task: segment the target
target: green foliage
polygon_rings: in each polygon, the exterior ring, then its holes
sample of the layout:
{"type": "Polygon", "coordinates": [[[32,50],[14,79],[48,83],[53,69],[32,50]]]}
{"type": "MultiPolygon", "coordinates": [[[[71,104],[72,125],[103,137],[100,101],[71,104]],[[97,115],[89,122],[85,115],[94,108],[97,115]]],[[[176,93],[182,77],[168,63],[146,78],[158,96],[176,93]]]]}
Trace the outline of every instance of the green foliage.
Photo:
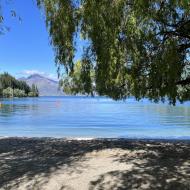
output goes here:
{"type": "Polygon", "coordinates": [[[190,2],[186,0],[178,1],[171,1],[155,0],[151,1],[145,0],[103,0],[99,1],[93,0],[37,0],[39,6],[43,9],[46,16],[46,22],[51,38],[51,42],[55,50],[58,67],[62,64],[65,66],[68,75],[64,80],[64,87],[68,90],[78,93],[90,93],[95,90],[99,95],[106,95],[115,99],[123,99],[130,95],[134,96],[138,99],[145,97],[155,101],[169,99],[170,103],[175,104],[176,100],[184,101],[190,98],[189,92],[190,76],[189,70],[190,42],[190,2]],[[86,60],[87,64],[82,64],[78,72],[78,66],[73,66],[73,61],[76,47],[75,46],[76,35],[81,36],[89,41],[89,46],[84,48],[84,55],[82,60],[86,60]],[[93,77],[89,73],[94,73],[93,77]],[[95,81],[95,86],[91,84],[95,81]]]}
{"type": "Polygon", "coordinates": [[[31,90],[28,94],[29,97],[38,97],[39,95],[38,89],[37,86],[36,87],[33,83],[32,86],[31,90]]]}
{"type": "Polygon", "coordinates": [[[0,97],[2,97],[3,93],[3,89],[1,81],[0,82],[0,97]]]}
{"type": "Polygon", "coordinates": [[[31,92],[29,92],[28,95],[30,97],[35,97],[35,93],[31,92]]]}
{"type": "Polygon", "coordinates": [[[17,79],[17,88],[24,91],[27,95],[31,90],[30,86],[24,81],[18,81],[17,79]]]}
{"type": "Polygon", "coordinates": [[[3,89],[3,97],[8,98],[12,98],[13,96],[13,89],[11,87],[7,87],[9,88],[3,89]]]}
{"type": "Polygon", "coordinates": [[[8,74],[9,73],[5,73],[0,75],[0,79],[1,87],[4,89],[10,87],[12,87],[13,88],[17,86],[17,84],[15,83],[17,83],[15,78],[8,74]]]}
{"type": "Polygon", "coordinates": [[[27,93],[30,91],[30,87],[25,83],[27,82],[17,80],[13,77],[7,73],[3,73],[5,74],[0,74],[0,88],[4,89],[10,87],[14,89],[15,88],[17,88],[23,90],[27,93]]]}
{"type": "Polygon", "coordinates": [[[16,97],[26,97],[27,96],[24,90],[16,89],[15,88],[13,93],[15,98],[16,97]]]}
{"type": "Polygon", "coordinates": [[[7,73],[3,73],[5,74],[0,74],[0,97],[26,97],[29,93],[31,97],[32,96],[37,97],[39,94],[37,87],[38,86],[33,85],[32,88],[29,87],[25,81],[21,81],[17,80],[9,74],[7,73]]]}
{"type": "Polygon", "coordinates": [[[65,93],[68,94],[89,94],[93,95],[93,81],[94,79],[93,74],[90,67],[91,67],[90,63],[85,60],[76,62],[74,66],[74,70],[71,74],[70,72],[70,76],[66,76],[63,80],[60,81],[60,86],[62,86],[65,93]],[[81,66],[85,63],[85,67],[81,66]]]}
{"type": "Polygon", "coordinates": [[[16,89],[12,89],[11,87],[7,87],[9,88],[3,89],[3,93],[2,94],[4,98],[8,98],[19,97],[26,97],[27,96],[24,90],[16,89]]]}

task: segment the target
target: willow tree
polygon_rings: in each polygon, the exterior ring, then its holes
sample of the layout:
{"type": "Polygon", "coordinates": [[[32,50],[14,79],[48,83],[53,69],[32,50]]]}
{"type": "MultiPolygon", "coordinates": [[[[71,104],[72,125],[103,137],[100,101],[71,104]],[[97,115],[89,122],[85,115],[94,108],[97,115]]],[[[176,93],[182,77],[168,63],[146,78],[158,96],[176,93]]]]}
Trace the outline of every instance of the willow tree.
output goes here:
{"type": "Polygon", "coordinates": [[[38,5],[44,12],[47,26],[55,52],[58,68],[63,64],[67,73],[67,83],[76,77],[74,73],[81,74],[78,87],[71,90],[75,93],[79,92],[82,86],[86,87],[81,89],[89,94],[94,90],[100,95],[106,95],[114,99],[123,99],[131,95],[139,99],[146,97],[152,100],[156,101],[168,99],[170,103],[175,104],[176,100],[184,101],[190,99],[190,76],[189,69],[190,59],[189,55],[190,47],[190,4],[188,0],[122,0],[38,0],[38,5]],[[79,36],[90,43],[84,47],[83,57],[81,59],[81,67],[74,67],[74,58],[76,51],[76,41],[79,36]],[[82,70],[77,73],[74,68],[82,70]],[[91,75],[92,71],[96,75],[91,75]]]}

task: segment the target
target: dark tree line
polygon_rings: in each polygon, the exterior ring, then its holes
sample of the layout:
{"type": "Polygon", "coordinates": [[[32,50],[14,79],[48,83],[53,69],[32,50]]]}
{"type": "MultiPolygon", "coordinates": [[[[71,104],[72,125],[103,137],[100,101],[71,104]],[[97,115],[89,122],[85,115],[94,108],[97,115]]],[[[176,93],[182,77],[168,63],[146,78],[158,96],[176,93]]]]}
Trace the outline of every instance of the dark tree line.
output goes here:
{"type": "Polygon", "coordinates": [[[33,97],[37,97],[39,94],[37,87],[38,86],[32,85],[32,89],[25,81],[22,81],[18,80],[9,74],[7,73],[2,73],[4,74],[0,74],[0,97],[25,97],[29,96],[33,97]]]}

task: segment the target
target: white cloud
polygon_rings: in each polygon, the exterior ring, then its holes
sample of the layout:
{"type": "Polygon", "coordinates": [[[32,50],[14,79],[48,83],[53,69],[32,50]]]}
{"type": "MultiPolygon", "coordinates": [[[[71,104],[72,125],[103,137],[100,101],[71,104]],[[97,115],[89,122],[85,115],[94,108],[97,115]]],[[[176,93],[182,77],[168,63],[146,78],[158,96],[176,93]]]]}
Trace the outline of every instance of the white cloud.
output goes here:
{"type": "Polygon", "coordinates": [[[42,72],[37,70],[25,70],[21,72],[20,73],[20,74],[27,75],[31,75],[35,74],[44,75],[45,73],[46,72],[42,72]]]}
{"type": "Polygon", "coordinates": [[[44,71],[34,70],[24,70],[22,71],[18,74],[25,76],[26,77],[34,74],[38,74],[45,77],[50,78],[48,79],[58,80],[58,78],[56,74],[43,72],[44,71]]]}

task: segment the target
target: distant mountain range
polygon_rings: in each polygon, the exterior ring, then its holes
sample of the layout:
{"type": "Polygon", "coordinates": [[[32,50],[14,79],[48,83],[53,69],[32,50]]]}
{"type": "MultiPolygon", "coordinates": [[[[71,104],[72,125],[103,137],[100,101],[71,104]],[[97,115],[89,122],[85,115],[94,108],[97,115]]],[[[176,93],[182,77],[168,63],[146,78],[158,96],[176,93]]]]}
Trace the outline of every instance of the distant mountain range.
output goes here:
{"type": "Polygon", "coordinates": [[[39,95],[42,96],[62,96],[64,95],[63,91],[59,90],[59,85],[58,81],[54,81],[54,80],[47,78],[38,74],[34,74],[26,78],[24,77],[17,79],[20,80],[24,81],[30,86],[32,86],[32,84],[35,84],[37,87],[39,91],[39,95]]]}

